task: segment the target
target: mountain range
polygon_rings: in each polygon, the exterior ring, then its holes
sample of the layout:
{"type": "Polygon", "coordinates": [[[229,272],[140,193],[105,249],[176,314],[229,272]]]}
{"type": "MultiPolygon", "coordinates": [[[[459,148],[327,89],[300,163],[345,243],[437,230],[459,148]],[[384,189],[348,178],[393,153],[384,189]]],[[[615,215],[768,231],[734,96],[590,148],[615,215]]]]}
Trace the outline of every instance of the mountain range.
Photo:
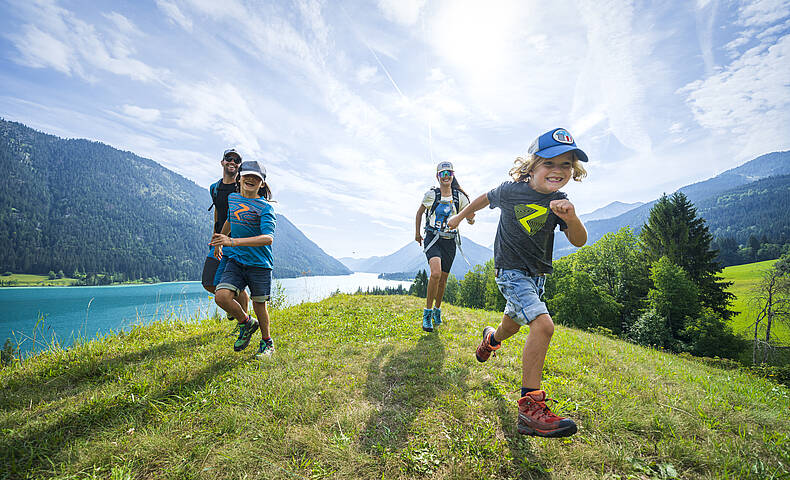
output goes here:
{"type": "MultiPolygon", "coordinates": [[[[19,273],[45,273],[51,271],[122,274],[129,279],[154,277],[164,281],[199,279],[207,252],[213,216],[207,209],[211,203],[208,190],[152,161],[101,143],[78,139],[64,139],[36,131],[21,124],[0,119],[0,217],[0,271],[19,273]]],[[[280,278],[304,275],[332,275],[351,274],[350,270],[311,241],[283,215],[279,214],[272,252],[275,259],[273,275],[280,278]]]]}
{"type": "MultiPolygon", "coordinates": [[[[338,259],[353,271],[381,273],[395,273],[399,272],[414,273],[429,267],[421,246],[412,241],[397,251],[387,256],[377,256],[361,259],[343,257],[338,259]]],[[[493,251],[489,248],[480,245],[465,237],[462,237],[461,248],[469,263],[465,261],[460,251],[457,250],[456,257],[450,271],[454,275],[460,279],[476,265],[485,263],[493,257],[493,251]]]]}
{"type": "Polygon", "coordinates": [[[587,222],[595,220],[600,220],[615,217],[620,215],[644,204],[644,202],[626,203],[615,201],[590,213],[579,215],[579,217],[583,222],[587,222]]]}

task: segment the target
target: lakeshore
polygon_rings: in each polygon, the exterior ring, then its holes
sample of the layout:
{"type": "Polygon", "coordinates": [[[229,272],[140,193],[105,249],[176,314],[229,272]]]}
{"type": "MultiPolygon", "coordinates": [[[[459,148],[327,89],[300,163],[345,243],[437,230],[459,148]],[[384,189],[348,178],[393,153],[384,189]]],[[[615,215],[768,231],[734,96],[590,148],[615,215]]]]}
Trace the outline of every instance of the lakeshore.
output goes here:
{"type": "MultiPolygon", "coordinates": [[[[195,320],[215,315],[218,309],[213,301],[213,296],[204,290],[200,282],[169,282],[153,284],[134,284],[73,288],[27,287],[1,287],[0,293],[0,343],[9,338],[18,345],[23,355],[45,350],[54,345],[69,346],[79,339],[89,339],[109,333],[129,329],[135,325],[171,318],[195,320]]],[[[318,301],[336,292],[351,293],[366,289],[403,286],[407,288],[412,282],[379,279],[375,273],[355,273],[351,275],[331,276],[309,276],[275,280],[272,291],[273,300],[288,305],[318,301]]]]}

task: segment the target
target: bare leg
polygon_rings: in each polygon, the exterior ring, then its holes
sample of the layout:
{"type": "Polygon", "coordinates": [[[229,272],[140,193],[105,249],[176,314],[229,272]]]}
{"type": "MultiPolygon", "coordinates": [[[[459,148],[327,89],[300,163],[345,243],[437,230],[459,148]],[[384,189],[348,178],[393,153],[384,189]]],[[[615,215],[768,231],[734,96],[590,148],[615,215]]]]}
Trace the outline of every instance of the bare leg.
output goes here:
{"type": "Polygon", "coordinates": [[[440,308],[443,298],[446,287],[447,280],[450,272],[441,272],[440,278],[435,299],[435,307],[440,308]]]}
{"type": "Polygon", "coordinates": [[[520,330],[521,326],[512,319],[507,315],[503,315],[503,319],[499,326],[494,334],[494,338],[497,342],[501,343],[515,334],[520,330]]]}
{"type": "Polygon", "coordinates": [[[236,293],[232,290],[223,288],[216,291],[215,296],[215,300],[216,304],[230,315],[237,319],[238,323],[244,323],[247,317],[245,310],[241,306],[236,299],[236,293]]]}
{"type": "Polygon", "coordinates": [[[431,309],[436,298],[441,277],[441,261],[440,257],[433,257],[429,259],[430,275],[428,282],[426,300],[426,309],[431,309]]]}
{"type": "Polygon", "coordinates": [[[261,333],[263,339],[270,338],[270,320],[267,306],[267,302],[261,302],[253,301],[253,308],[256,314],[258,321],[261,333]]]}
{"type": "Polygon", "coordinates": [[[542,372],[547,352],[554,330],[554,325],[551,317],[547,314],[541,314],[530,323],[529,328],[529,333],[522,352],[522,387],[532,388],[536,389],[540,388],[542,377],[542,372]]]}
{"type": "MultiPolygon", "coordinates": [[[[247,293],[246,289],[240,292],[237,297],[236,300],[239,304],[245,313],[246,315],[249,310],[248,305],[249,307],[249,297],[247,293]]],[[[257,317],[257,313],[256,311],[256,315],[257,317]]]]}

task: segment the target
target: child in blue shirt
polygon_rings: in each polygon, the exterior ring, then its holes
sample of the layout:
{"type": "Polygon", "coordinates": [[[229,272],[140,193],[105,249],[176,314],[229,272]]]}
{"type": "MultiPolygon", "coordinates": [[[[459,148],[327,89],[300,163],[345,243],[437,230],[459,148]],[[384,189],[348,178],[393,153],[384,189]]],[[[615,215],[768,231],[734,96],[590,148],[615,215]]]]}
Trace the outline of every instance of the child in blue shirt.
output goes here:
{"type": "Polygon", "coordinates": [[[573,420],[554,415],[546,404],[546,394],[540,387],[544,362],[554,330],[554,325],[545,304],[541,299],[547,274],[552,273],[552,261],[554,230],[558,225],[573,246],[582,247],[587,241],[587,231],[576,214],[574,206],[560,189],[572,178],[578,182],[587,175],[580,162],[587,162],[587,155],[577,147],[570,133],[566,129],[556,128],[538,137],[529,148],[527,158],[517,158],[509,173],[513,179],[477,198],[457,215],[448,220],[448,227],[455,228],[461,221],[485,206],[499,207],[501,212],[494,247],[496,282],[507,302],[502,321],[496,329],[486,325],[483,332],[483,339],[476,351],[477,361],[483,362],[522,326],[529,325],[529,332],[522,354],[522,382],[521,397],[518,402],[518,431],[522,434],[549,437],[570,436],[578,430],[573,420]]]}
{"type": "Polygon", "coordinates": [[[241,351],[249,345],[252,335],[260,326],[262,338],[256,356],[260,358],[271,356],[274,348],[269,329],[269,316],[266,302],[270,300],[272,270],[273,266],[272,245],[276,221],[274,210],[270,203],[271,191],[267,183],[265,169],[255,161],[245,161],[239,167],[239,192],[228,195],[228,218],[221,232],[213,235],[210,245],[233,247],[227,257],[227,263],[215,291],[215,302],[226,312],[239,320],[240,332],[234,346],[234,351],[241,351]],[[236,299],[245,288],[248,287],[258,321],[247,314],[236,299]]]}

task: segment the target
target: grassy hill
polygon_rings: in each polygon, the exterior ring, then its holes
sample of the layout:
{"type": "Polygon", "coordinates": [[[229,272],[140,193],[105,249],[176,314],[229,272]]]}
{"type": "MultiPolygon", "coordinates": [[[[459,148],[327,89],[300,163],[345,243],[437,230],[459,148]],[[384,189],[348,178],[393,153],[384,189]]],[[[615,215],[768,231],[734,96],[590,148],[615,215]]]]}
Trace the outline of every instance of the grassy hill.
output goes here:
{"type": "MultiPolygon", "coordinates": [[[[774,264],[777,260],[770,260],[756,263],[726,267],[721,274],[725,280],[734,284],[727,290],[734,294],[736,298],[733,304],[733,309],[739,313],[731,322],[735,333],[753,339],[753,329],[752,324],[756,316],[756,307],[750,303],[753,296],[752,291],[761,278],[762,274],[774,264]]],[[[790,325],[775,323],[772,327],[772,336],[790,345],[790,325]]]]}
{"type": "Polygon", "coordinates": [[[272,312],[276,352],[273,360],[255,361],[250,350],[234,354],[227,321],[176,321],[135,328],[127,333],[95,340],[67,350],[54,350],[0,371],[0,478],[124,479],[327,478],[632,479],[785,478],[790,472],[790,398],[788,388],[734,369],[728,370],[586,332],[558,327],[548,356],[543,385],[556,400],[555,411],[572,416],[580,426],[579,433],[569,439],[545,439],[519,436],[515,428],[515,407],[520,381],[520,352],[527,332],[521,332],[484,365],[472,356],[484,324],[495,325],[501,314],[446,306],[446,325],[432,335],[419,330],[422,300],[410,297],[339,296],[272,312]]]}

